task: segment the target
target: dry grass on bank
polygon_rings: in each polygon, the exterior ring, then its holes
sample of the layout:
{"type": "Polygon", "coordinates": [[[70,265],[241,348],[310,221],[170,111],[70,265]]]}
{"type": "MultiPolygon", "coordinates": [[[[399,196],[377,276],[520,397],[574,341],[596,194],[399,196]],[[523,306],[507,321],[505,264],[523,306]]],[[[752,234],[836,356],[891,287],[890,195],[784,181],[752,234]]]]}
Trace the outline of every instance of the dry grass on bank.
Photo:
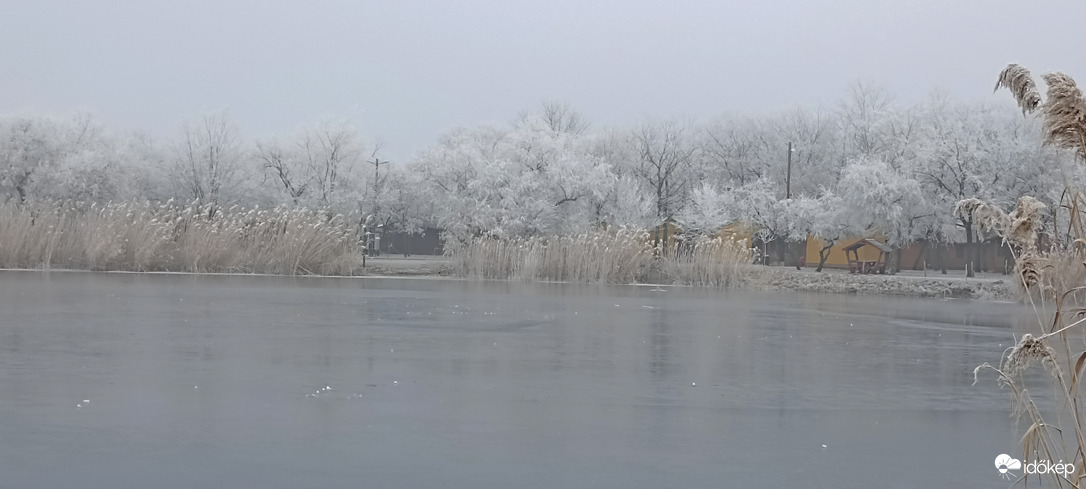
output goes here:
{"type": "Polygon", "coordinates": [[[736,284],[743,265],[751,262],[751,252],[744,244],[718,238],[701,240],[687,248],[681,248],[670,256],[657,258],[647,231],[624,229],[601,231],[571,236],[500,239],[479,237],[459,246],[449,246],[456,275],[474,278],[616,283],[623,284],[660,280],[673,283],[722,287],[736,284]]]}
{"type": "Polygon", "coordinates": [[[751,267],[753,253],[745,240],[737,241],[716,237],[700,239],[688,248],[677,250],[673,255],[661,260],[662,271],[676,283],[689,285],[719,287],[736,286],[744,276],[744,272],[751,267]]]}
{"type": "Polygon", "coordinates": [[[115,203],[82,205],[71,201],[30,205],[0,204],[0,268],[53,268],[99,270],[209,272],[292,274],[350,274],[358,260],[356,219],[317,210],[281,207],[272,209],[222,208],[210,205],[190,204],[115,203]]]}
{"type": "Polygon", "coordinates": [[[502,239],[479,237],[460,245],[449,247],[455,273],[460,276],[487,279],[509,279],[584,282],[634,283],[638,274],[652,262],[652,251],[645,232],[626,229],[619,229],[611,232],[588,233],[564,237],[541,237],[502,239]]]}

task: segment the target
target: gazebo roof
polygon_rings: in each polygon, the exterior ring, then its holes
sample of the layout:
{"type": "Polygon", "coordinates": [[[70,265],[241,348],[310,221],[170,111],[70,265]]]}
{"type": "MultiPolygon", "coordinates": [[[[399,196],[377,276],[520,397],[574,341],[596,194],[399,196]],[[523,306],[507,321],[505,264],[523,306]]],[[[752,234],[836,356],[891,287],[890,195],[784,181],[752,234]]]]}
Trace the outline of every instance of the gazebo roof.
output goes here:
{"type": "Polygon", "coordinates": [[[875,239],[869,238],[865,238],[857,241],[844,247],[843,250],[847,252],[850,251],[855,250],[866,245],[870,245],[878,249],[884,253],[888,253],[891,252],[891,248],[875,239]]]}

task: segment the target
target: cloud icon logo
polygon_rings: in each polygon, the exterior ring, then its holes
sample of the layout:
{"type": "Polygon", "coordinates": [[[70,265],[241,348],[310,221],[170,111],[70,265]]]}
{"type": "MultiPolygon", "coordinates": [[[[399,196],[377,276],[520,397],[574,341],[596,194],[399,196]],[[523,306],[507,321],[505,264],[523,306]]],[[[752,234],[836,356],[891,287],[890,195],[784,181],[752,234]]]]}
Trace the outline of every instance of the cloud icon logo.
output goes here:
{"type": "Polygon", "coordinates": [[[1009,479],[1012,474],[1008,474],[1009,471],[1021,469],[1022,465],[1021,461],[1006,454],[1000,454],[995,459],[995,466],[1003,478],[1009,479]]]}

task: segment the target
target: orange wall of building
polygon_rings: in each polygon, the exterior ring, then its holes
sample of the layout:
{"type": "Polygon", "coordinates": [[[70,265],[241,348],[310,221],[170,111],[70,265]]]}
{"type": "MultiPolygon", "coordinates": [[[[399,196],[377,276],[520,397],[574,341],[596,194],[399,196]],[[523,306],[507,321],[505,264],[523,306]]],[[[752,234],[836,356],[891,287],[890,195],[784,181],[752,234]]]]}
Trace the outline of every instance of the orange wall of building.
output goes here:
{"type": "MultiPolygon", "coordinates": [[[[935,255],[940,251],[944,254],[947,268],[953,270],[964,270],[966,261],[966,245],[962,244],[952,245],[937,251],[920,243],[913,243],[901,250],[901,269],[906,270],[913,269],[919,256],[921,269],[926,263],[930,269],[936,268],[938,261],[935,255]]],[[[998,243],[989,242],[981,246],[981,254],[982,266],[989,271],[998,273],[1003,271],[1005,252],[998,243]]],[[[848,268],[848,261],[842,248],[854,242],[860,238],[850,239],[838,241],[832,249],[825,265],[831,268],[848,268]]],[[[817,267],[819,256],[819,250],[823,247],[825,242],[813,237],[808,237],[806,247],[807,265],[813,267],[817,267]]],[[[878,251],[872,247],[866,246],[859,249],[859,256],[861,260],[876,260],[878,256],[878,251]]]]}

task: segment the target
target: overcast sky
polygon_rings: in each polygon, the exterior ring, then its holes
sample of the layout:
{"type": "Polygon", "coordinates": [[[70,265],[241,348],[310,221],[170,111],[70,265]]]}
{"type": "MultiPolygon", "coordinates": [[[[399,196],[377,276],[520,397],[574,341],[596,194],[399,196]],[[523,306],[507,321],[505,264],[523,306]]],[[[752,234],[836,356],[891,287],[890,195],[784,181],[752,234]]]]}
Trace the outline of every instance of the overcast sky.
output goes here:
{"type": "Polygon", "coordinates": [[[299,126],[327,117],[348,117],[384,144],[383,156],[404,161],[452,127],[508,120],[548,99],[568,102],[597,126],[635,123],[651,117],[709,118],[727,112],[758,114],[795,106],[833,106],[857,79],[881,84],[903,101],[921,100],[937,88],[956,98],[1007,98],[1007,93],[991,95],[996,75],[1009,62],[1019,62],[1038,74],[1059,68],[1086,84],[1086,0],[1028,2],[939,0],[575,1],[290,1],[172,0],[93,1],[9,0],[0,10],[0,113],[62,115],[87,110],[115,128],[142,131],[159,138],[172,136],[184,120],[225,108],[249,138],[292,134],[299,126]]]}

